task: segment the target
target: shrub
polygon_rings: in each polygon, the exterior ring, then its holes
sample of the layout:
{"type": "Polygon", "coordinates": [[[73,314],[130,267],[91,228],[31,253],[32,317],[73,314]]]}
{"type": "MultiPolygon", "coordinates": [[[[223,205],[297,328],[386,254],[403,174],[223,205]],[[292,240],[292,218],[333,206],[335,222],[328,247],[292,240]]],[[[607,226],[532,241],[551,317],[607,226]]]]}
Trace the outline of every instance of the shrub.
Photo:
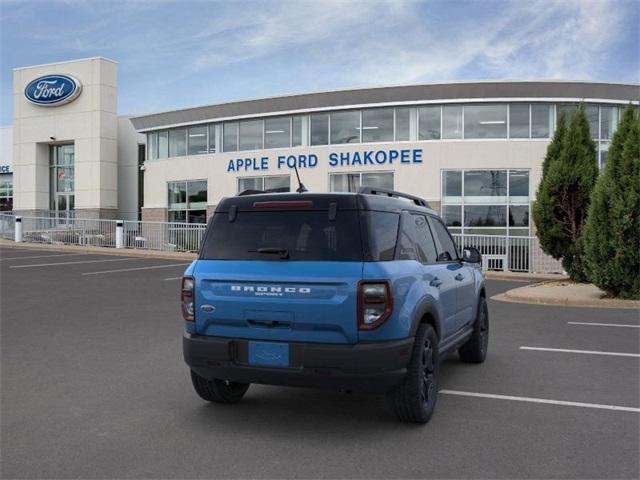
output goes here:
{"type": "Polygon", "coordinates": [[[610,295],[626,298],[640,298],[640,120],[635,109],[629,105],[624,112],[620,123],[613,137],[606,166],[604,172],[598,180],[594,191],[585,230],[585,259],[587,273],[590,281],[610,295]]]}

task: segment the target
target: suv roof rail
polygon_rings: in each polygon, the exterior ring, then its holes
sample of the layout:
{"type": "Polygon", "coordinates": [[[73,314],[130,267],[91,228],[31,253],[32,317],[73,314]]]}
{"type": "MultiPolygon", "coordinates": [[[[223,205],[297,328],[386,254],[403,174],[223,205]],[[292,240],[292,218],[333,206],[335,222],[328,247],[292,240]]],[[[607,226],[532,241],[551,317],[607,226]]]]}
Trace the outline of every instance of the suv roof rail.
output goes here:
{"type": "Polygon", "coordinates": [[[262,194],[269,193],[285,193],[290,191],[291,190],[287,187],[278,187],[276,188],[263,190],[259,190],[251,189],[245,190],[239,193],[238,196],[242,196],[262,194]]]}
{"type": "Polygon", "coordinates": [[[365,194],[386,196],[396,198],[403,198],[411,201],[417,205],[422,207],[431,208],[427,201],[419,197],[389,189],[374,187],[362,186],[358,191],[359,194],[365,194]]]}

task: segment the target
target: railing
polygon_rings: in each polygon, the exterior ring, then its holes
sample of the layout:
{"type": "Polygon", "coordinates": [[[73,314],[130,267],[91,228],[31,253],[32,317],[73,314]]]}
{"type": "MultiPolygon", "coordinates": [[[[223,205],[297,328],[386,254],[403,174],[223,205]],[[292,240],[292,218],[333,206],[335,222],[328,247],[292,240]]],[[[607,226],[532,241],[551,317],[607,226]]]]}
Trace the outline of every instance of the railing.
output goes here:
{"type": "Polygon", "coordinates": [[[3,238],[13,240],[15,237],[15,216],[9,213],[0,213],[0,237],[3,238]]]}
{"type": "Polygon", "coordinates": [[[554,259],[541,250],[538,237],[516,237],[481,235],[473,235],[455,234],[453,236],[460,249],[471,247],[477,248],[483,256],[483,270],[490,270],[537,273],[562,273],[563,269],[560,261],[554,259]]]}
{"type": "MultiPolygon", "coordinates": [[[[112,220],[42,217],[22,217],[22,241],[41,243],[130,248],[163,251],[181,251],[194,252],[198,250],[203,240],[206,228],[205,224],[128,221],[122,221],[122,233],[118,241],[118,221],[112,220]]],[[[504,236],[455,234],[454,237],[460,249],[471,247],[477,248],[483,256],[483,270],[494,270],[539,273],[559,273],[563,271],[561,263],[545,254],[541,249],[537,237],[508,237],[504,236]]],[[[0,216],[0,237],[14,240],[15,228],[15,216],[3,212],[0,216]]]]}
{"type": "Polygon", "coordinates": [[[116,220],[110,220],[65,218],[45,217],[22,217],[22,239],[26,242],[107,247],[115,247],[116,227],[116,220]]]}
{"type": "Polygon", "coordinates": [[[206,224],[200,224],[130,221],[124,221],[124,246],[128,248],[135,248],[164,251],[198,251],[200,245],[204,236],[206,228],[206,224]]]}

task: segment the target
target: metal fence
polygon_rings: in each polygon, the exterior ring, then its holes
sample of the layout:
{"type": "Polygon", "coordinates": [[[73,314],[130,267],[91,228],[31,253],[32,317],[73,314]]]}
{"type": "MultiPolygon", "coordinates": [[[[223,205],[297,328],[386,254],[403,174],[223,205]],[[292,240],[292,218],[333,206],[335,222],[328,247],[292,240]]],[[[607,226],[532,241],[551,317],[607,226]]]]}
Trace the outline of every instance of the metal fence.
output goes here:
{"type": "Polygon", "coordinates": [[[474,247],[479,250],[483,258],[483,270],[490,270],[538,273],[562,273],[563,269],[560,261],[554,259],[541,250],[538,237],[532,236],[520,236],[516,237],[481,235],[471,235],[455,234],[454,237],[460,248],[474,247]]]}
{"type": "Polygon", "coordinates": [[[15,216],[9,213],[0,213],[0,237],[3,238],[13,240],[15,237],[15,216]]]}
{"type": "MultiPolygon", "coordinates": [[[[503,236],[454,234],[454,238],[460,248],[476,247],[483,256],[483,269],[490,270],[541,273],[563,273],[561,262],[547,255],[541,250],[538,238],[534,236],[510,237],[503,236]]],[[[112,220],[44,217],[22,217],[23,241],[40,243],[111,247],[116,247],[117,220],[112,220]]],[[[193,252],[198,251],[204,237],[206,225],[200,224],[130,221],[123,221],[122,247],[127,248],[163,251],[180,251],[193,252]]],[[[0,237],[13,239],[15,234],[15,216],[4,213],[0,215],[0,237]]]]}
{"type": "Polygon", "coordinates": [[[204,236],[206,228],[206,224],[200,224],[130,221],[124,221],[124,246],[128,248],[134,248],[165,251],[198,251],[200,245],[204,236]]]}
{"type": "Polygon", "coordinates": [[[23,242],[57,244],[110,247],[116,247],[116,220],[55,218],[51,217],[22,217],[23,242]]]}

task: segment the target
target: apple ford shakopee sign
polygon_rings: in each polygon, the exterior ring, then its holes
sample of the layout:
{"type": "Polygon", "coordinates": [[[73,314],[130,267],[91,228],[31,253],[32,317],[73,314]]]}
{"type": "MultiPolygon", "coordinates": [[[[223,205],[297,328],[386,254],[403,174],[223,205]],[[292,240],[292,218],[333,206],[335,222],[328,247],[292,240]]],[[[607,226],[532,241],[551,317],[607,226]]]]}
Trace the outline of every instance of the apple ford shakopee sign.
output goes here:
{"type": "Polygon", "coordinates": [[[34,104],[42,106],[59,106],[71,102],[81,93],[82,85],[77,79],[71,76],[59,74],[61,75],[48,75],[37,78],[31,81],[25,88],[24,94],[27,100],[34,104]]]}

